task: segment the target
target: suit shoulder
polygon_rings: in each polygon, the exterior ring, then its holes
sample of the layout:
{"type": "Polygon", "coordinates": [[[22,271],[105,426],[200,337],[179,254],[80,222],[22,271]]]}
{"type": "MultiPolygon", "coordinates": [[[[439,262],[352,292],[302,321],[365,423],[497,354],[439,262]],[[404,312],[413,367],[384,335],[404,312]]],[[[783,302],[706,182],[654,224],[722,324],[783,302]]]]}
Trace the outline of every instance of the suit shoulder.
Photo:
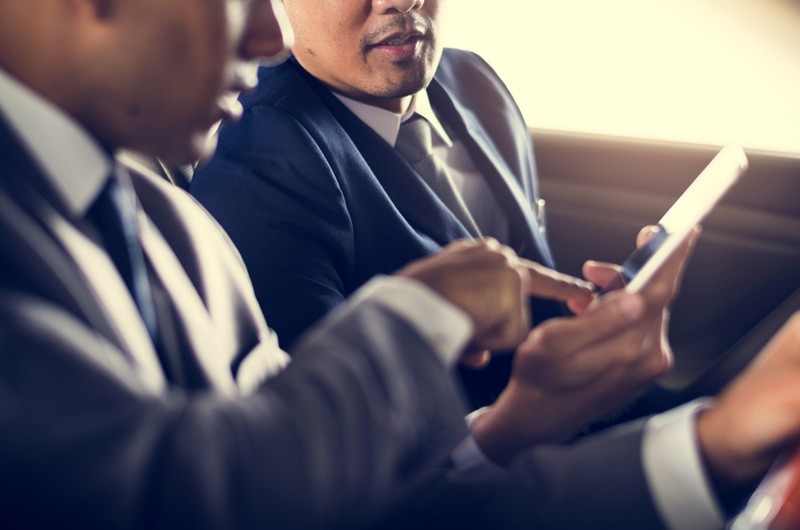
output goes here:
{"type": "Polygon", "coordinates": [[[445,76],[449,79],[455,80],[462,79],[466,76],[472,77],[477,76],[499,81],[499,77],[492,67],[478,54],[471,51],[453,48],[445,48],[437,73],[437,77],[445,76]]]}
{"type": "Polygon", "coordinates": [[[301,67],[292,61],[288,61],[280,65],[272,67],[260,67],[258,74],[258,85],[254,90],[241,98],[242,103],[245,110],[262,107],[281,108],[290,112],[294,109],[304,107],[294,102],[300,101],[306,104],[317,99],[312,83],[307,76],[303,74],[301,67]]]}
{"type": "Polygon", "coordinates": [[[137,195],[148,218],[153,221],[162,233],[168,234],[176,230],[190,230],[208,233],[207,229],[212,228],[221,233],[223,240],[227,241],[227,237],[214,219],[198,201],[184,190],[167,181],[145,165],[139,163],[135,160],[126,158],[120,158],[120,162],[128,169],[137,195]]]}

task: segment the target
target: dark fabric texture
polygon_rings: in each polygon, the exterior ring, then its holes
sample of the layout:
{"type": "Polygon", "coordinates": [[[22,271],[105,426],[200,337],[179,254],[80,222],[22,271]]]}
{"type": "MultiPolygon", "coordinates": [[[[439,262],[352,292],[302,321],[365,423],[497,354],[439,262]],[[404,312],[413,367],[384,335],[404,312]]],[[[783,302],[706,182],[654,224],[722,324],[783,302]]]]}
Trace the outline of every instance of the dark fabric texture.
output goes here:
{"type": "Polygon", "coordinates": [[[88,234],[85,219],[71,219],[40,184],[44,181],[25,148],[0,120],[0,372],[0,528],[320,528],[357,526],[409,488],[426,469],[445,460],[453,446],[464,437],[463,407],[446,366],[407,323],[375,303],[345,307],[297,347],[297,362],[276,375],[286,358],[264,321],[238,257],[217,224],[186,194],[154,176],[134,171],[131,182],[147,217],[141,239],[161,297],[175,320],[172,344],[181,360],[181,382],[156,386],[141,362],[150,347],[142,325],[143,346],[132,323],[115,317],[121,301],[110,296],[98,278],[95,254],[102,251],[88,234]],[[250,381],[257,387],[250,393],[237,389],[241,381],[250,381]]]}
{"type": "Polygon", "coordinates": [[[157,323],[154,303],[143,252],[136,227],[134,205],[135,199],[127,195],[116,175],[111,175],[87,216],[101,235],[102,242],[132,295],[153,341],[157,340],[157,323]]]}
{"type": "MultiPolygon", "coordinates": [[[[416,259],[433,254],[455,239],[470,237],[470,233],[402,157],[293,60],[280,66],[260,69],[260,87],[243,98],[244,114],[242,121],[221,127],[218,152],[206,166],[197,169],[190,191],[222,225],[240,251],[251,276],[260,305],[284,347],[289,347],[311,326],[372,277],[393,272],[416,259]]],[[[511,248],[524,257],[553,267],[553,261],[540,223],[530,206],[538,197],[534,155],[528,130],[518,108],[503,83],[483,60],[471,53],[447,49],[428,92],[437,116],[468,150],[511,225],[511,248]]],[[[474,407],[492,402],[506,384],[510,371],[511,357],[499,355],[486,371],[461,370],[465,386],[474,407]]],[[[532,313],[537,322],[565,312],[561,304],[535,298],[532,313]]]]}
{"type": "Polygon", "coordinates": [[[400,126],[399,132],[395,147],[398,152],[411,166],[442,202],[458,219],[472,236],[480,237],[480,231],[463,199],[443,164],[433,153],[432,132],[430,125],[422,116],[414,115],[400,126]]]}

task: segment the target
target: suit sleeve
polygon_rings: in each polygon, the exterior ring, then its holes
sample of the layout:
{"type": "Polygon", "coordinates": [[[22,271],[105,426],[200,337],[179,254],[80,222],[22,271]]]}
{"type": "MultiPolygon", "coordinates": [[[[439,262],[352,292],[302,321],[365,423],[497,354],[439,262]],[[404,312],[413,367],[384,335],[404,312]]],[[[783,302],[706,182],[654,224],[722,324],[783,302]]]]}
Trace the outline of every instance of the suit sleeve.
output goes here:
{"type": "Polygon", "coordinates": [[[667,530],[666,526],[659,516],[647,484],[641,462],[642,424],[635,424],[586,439],[577,444],[536,448],[519,456],[508,471],[491,474],[447,473],[430,474],[424,482],[404,497],[371,528],[382,530],[458,528],[480,530],[491,528],[510,530],[632,529],[641,530],[667,530]]]}
{"type": "Polygon", "coordinates": [[[210,393],[186,393],[175,389],[165,396],[149,394],[103,367],[96,359],[107,354],[123,356],[66,312],[29,296],[4,295],[0,299],[0,486],[0,519],[12,527],[148,528],[307,528],[357,525],[402,492],[430,465],[441,461],[464,434],[462,410],[443,362],[407,324],[382,306],[366,301],[338,312],[299,346],[296,362],[251,395],[229,400],[210,393]]]}
{"type": "Polygon", "coordinates": [[[208,165],[198,170],[192,182],[191,192],[218,221],[228,233],[247,264],[259,303],[271,327],[277,331],[282,347],[288,351],[306,329],[344,301],[353,267],[353,230],[342,192],[330,166],[311,136],[293,118],[273,108],[258,106],[247,110],[241,122],[234,127],[222,127],[218,151],[208,165]]]}

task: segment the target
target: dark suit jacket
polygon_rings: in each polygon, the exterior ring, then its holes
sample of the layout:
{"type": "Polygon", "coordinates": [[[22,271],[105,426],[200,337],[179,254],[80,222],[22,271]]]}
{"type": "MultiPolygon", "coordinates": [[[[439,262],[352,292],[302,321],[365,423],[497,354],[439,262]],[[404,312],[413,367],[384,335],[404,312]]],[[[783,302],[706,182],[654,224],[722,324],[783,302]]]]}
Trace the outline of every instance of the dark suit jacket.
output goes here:
{"type": "MultiPolygon", "coordinates": [[[[242,122],[222,127],[216,156],[195,174],[190,190],[228,232],[241,253],[252,278],[258,300],[284,346],[291,345],[301,333],[374,275],[390,273],[415,259],[434,253],[450,242],[470,235],[407,164],[393,149],[293,60],[275,68],[262,69],[260,86],[243,100],[245,112],[242,122]]],[[[530,206],[537,197],[535,162],[528,130],[513,99],[495,73],[477,55],[446,49],[429,91],[431,102],[442,122],[463,142],[512,225],[511,245],[520,255],[552,267],[552,258],[540,223],[530,206]]],[[[491,371],[466,373],[467,385],[476,406],[490,402],[506,384],[511,357],[496,357],[491,371]]],[[[539,300],[532,307],[537,321],[562,312],[561,305],[539,300]]]]}
{"type": "Polygon", "coordinates": [[[437,466],[465,432],[460,407],[445,367],[426,343],[407,324],[373,301],[345,305],[299,344],[289,367],[259,312],[248,279],[224,233],[187,194],[135,167],[131,175],[140,204],[138,222],[162,317],[159,323],[172,322],[172,340],[162,339],[170,362],[157,358],[147,332],[110,260],[49,190],[39,170],[0,116],[0,511],[1,528],[328,528],[358,526],[377,519],[376,526],[463,528],[661,528],[649,497],[639,461],[640,432],[635,430],[604,440],[523,455],[512,472],[476,479],[437,466]],[[171,382],[165,378],[164,362],[171,363],[171,382]]]}
{"type": "Polygon", "coordinates": [[[158,357],[126,289],[105,252],[88,237],[82,220],[73,218],[49,187],[24,147],[0,117],[0,475],[0,527],[85,528],[288,528],[358,524],[399,494],[431,464],[443,461],[465,432],[463,410],[445,366],[427,344],[404,322],[372,301],[349,307],[329,320],[297,348],[296,360],[284,371],[287,358],[261,316],[246,273],[223,231],[188,194],[133,167],[132,180],[140,202],[138,221],[159,307],[161,328],[171,321],[169,337],[161,335],[166,359],[158,357]]]}

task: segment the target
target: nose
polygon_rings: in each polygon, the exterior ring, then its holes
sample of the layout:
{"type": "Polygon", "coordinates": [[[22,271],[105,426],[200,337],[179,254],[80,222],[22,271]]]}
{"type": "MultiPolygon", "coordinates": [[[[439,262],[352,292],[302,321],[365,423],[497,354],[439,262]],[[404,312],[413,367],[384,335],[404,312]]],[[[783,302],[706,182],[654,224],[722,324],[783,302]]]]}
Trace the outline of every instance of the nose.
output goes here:
{"type": "Polygon", "coordinates": [[[239,52],[240,57],[246,60],[258,60],[263,64],[276,64],[282,62],[288,55],[294,40],[294,35],[286,14],[281,0],[252,0],[250,4],[239,52]]]}
{"type": "Polygon", "coordinates": [[[379,13],[386,13],[393,12],[406,13],[421,8],[424,4],[426,0],[373,0],[373,10],[379,13]]]}

